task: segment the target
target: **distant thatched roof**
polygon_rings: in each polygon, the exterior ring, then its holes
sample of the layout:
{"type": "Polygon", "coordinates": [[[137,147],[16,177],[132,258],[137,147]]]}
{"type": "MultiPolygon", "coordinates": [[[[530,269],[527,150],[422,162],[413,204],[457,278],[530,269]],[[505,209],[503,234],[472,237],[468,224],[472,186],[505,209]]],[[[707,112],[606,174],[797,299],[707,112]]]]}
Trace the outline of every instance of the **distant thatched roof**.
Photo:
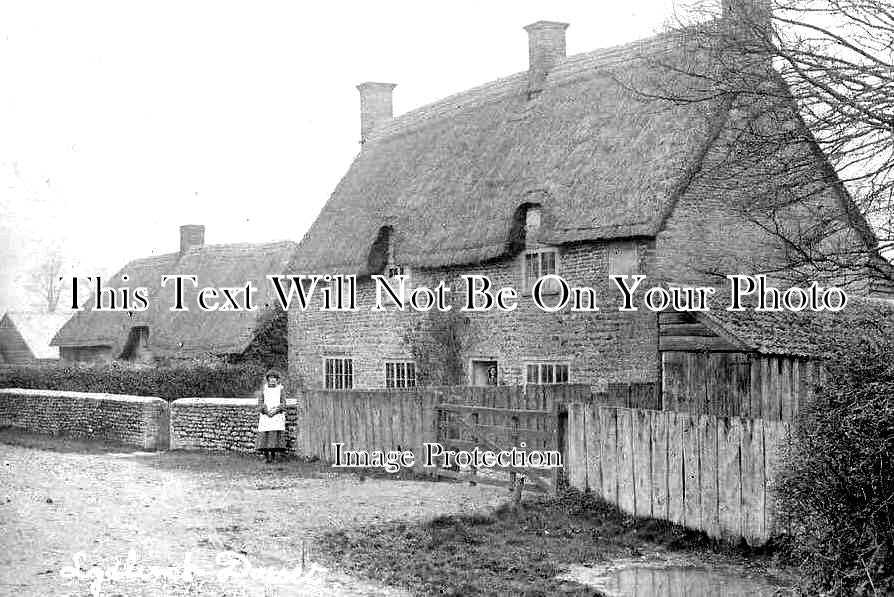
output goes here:
{"type": "Polygon", "coordinates": [[[643,90],[665,91],[685,76],[654,65],[657,59],[682,66],[700,58],[684,34],[678,32],[623,46],[568,57],[551,69],[542,92],[528,100],[528,73],[523,72],[447,98],[394,119],[375,130],[303,240],[295,266],[306,272],[363,272],[369,251],[381,227],[392,226],[396,260],[403,264],[432,267],[481,261],[504,255],[509,249],[509,233],[515,209],[527,202],[542,204],[543,224],[539,239],[552,244],[616,237],[654,235],[695,157],[707,142],[715,102],[697,102],[681,105],[644,96],[643,90]]]}
{"type": "MultiPolygon", "coordinates": [[[[155,353],[205,353],[222,354],[243,352],[252,340],[265,306],[278,303],[266,276],[286,273],[296,253],[297,243],[285,241],[277,243],[212,245],[191,248],[181,256],[176,253],[136,260],[128,264],[110,280],[102,280],[105,287],[147,287],[151,305],[147,311],[131,313],[94,311],[92,298],[59,332],[51,343],[60,347],[83,346],[112,346],[115,357],[120,352],[133,326],[146,325],[149,329],[151,350],[155,353]],[[244,287],[249,280],[257,289],[252,302],[260,308],[252,312],[224,311],[201,312],[196,303],[197,290],[207,286],[224,287],[244,287]],[[198,289],[188,282],[184,283],[187,312],[171,312],[175,298],[172,281],[163,289],[160,285],[162,275],[190,274],[198,276],[198,289]],[[127,282],[120,281],[123,275],[129,276],[127,282]]],[[[219,302],[227,304],[222,297],[219,302]]]]}
{"type": "Polygon", "coordinates": [[[762,312],[752,310],[753,304],[745,311],[733,312],[722,309],[693,313],[695,319],[722,333],[732,341],[745,349],[767,354],[818,357],[826,356],[826,347],[830,341],[848,334],[856,334],[869,329],[885,334],[894,335],[894,303],[885,300],[850,297],[844,310],[837,312],[788,311],[762,312]]]}
{"type": "Polygon", "coordinates": [[[55,359],[59,357],[59,349],[49,344],[54,336],[72,314],[61,312],[50,313],[40,312],[11,312],[6,313],[0,321],[0,330],[11,330],[17,333],[20,338],[31,352],[34,359],[55,359]]]}

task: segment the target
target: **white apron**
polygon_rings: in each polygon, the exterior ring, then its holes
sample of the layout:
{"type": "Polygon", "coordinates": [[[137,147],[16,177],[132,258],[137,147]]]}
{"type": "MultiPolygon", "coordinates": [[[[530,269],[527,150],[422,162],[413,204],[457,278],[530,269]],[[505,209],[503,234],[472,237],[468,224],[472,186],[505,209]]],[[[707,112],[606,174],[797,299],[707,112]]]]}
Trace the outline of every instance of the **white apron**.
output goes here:
{"type": "MultiPolygon", "coordinates": [[[[285,413],[281,412],[271,417],[262,413],[259,415],[258,432],[271,431],[285,431],[285,413]]],[[[265,386],[263,390],[264,403],[267,409],[271,410],[275,407],[280,406],[280,401],[282,386],[273,387],[265,386]]]]}

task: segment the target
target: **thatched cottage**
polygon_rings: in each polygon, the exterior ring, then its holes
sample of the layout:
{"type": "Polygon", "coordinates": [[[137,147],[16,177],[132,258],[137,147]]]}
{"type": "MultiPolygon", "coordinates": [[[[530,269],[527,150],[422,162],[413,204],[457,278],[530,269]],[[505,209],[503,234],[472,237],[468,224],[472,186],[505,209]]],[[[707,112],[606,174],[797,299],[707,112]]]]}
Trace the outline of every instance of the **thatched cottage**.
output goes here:
{"type": "MultiPolygon", "coordinates": [[[[525,27],[529,40],[529,69],[392,118],[392,83],[364,83],[358,87],[361,98],[361,151],[300,244],[294,274],[358,274],[359,311],[347,313],[290,310],[289,359],[292,382],[319,389],[398,387],[424,383],[513,384],[571,382],[601,387],[609,383],[657,382],[660,375],[658,314],[646,310],[618,312],[618,293],[608,274],[645,274],[649,284],[717,283],[717,273],[765,273],[784,257],[785,248],[733,207],[744,192],[717,182],[749,164],[728,164],[728,142],[748,124],[749,105],[739,97],[695,102],[665,101],[669,89],[686,88],[691,67],[707,57],[685,30],[575,56],[565,56],[566,24],[541,21],[525,27]],[[512,286],[522,293],[514,312],[461,313],[370,312],[374,284],[369,275],[409,276],[409,286],[434,286],[442,280],[455,289],[460,274],[487,274],[495,287],[512,286]],[[556,273],[572,284],[595,287],[601,312],[544,312],[531,304],[530,287],[539,276],[556,273]]],[[[867,224],[854,216],[846,241],[875,246],[867,224]]],[[[851,199],[839,184],[819,193],[817,200],[844,207],[851,199]]],[[[769,77],[767,65],[746,62],[742,66],[769,77]]],[[[802,147],[794,151],[813,157],[817,147],[802,147]]],[[[815,167],[830,168],[819,155],[815,167]]],[[[737,17],[727,13],[716,26],[737,17]]]]}
{"type": "MultiPolygon", "coordinates": [[[[285,352],[284,314],[277,315],[278,303],[265,276],[286,272],[296,254],[297,244],[289,241],[259,244],[204,245],[204,226],[188,225],[180,228],[180,251],[136,260],[122,268],[113,278],[103,281],[103,286],[134,289],[142,286],[148,288],[149,304],[145,311],[102,311],[94,309],[94,298],[90,299],[53,338],[52,344],[59,347],[63,361],[83,363],[117,360],[154,364],[175,361],[230,361],[256,357],[268,364],[277,360],[276,352],[285,352]],[[197,307],[197,295],[202,287],[244,287],[249,280],[257,290],[253,298],[254,310],[202,310],[197,307]],[[184,311],[172,311],[175,301],[175,286],[171,283],[161,286],[162,275],[197,275],[198,287],[186,281],[183,285],[184,311]],[[282,324],[283,332],[277,333],[275,326],[282,324]]],[[[218,303],[229,304],[221,298],[218,303]]]]}
{"type": "Polygon", "coordinates": [[[0,364],[30,364],[42,361],[54,361],[59,359],[59,348],[50,345],[51,340],[69,317],[71,313],[57,312],[52,313],[40,312],[17,312],[9,311],[0,320],[0,364]]]}

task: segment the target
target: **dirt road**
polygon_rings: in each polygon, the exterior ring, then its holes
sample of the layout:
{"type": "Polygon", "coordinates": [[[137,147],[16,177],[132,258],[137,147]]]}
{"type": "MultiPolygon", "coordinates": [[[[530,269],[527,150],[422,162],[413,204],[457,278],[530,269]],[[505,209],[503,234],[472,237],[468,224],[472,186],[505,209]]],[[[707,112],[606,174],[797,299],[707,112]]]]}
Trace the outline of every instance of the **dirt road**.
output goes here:
{"type": "Polygon", "coordinates": [[[362,478],[349,474],[333,474],[328,468],[293,462],[268,467],[254,457],[183,452],[143,453],[68,440],[37,438],[2,429],[0,443],[0,593],[22,597],[33,595],[401,595],[396,589],[373,584],[318,565],[309,545],[314,537],[328,530],[394,520],[416,520],[436,515],[485,509],[506,500],[505,493],[495,488],[362,478]],[[117,564],[127,578],[109,579],[117,564]]]}

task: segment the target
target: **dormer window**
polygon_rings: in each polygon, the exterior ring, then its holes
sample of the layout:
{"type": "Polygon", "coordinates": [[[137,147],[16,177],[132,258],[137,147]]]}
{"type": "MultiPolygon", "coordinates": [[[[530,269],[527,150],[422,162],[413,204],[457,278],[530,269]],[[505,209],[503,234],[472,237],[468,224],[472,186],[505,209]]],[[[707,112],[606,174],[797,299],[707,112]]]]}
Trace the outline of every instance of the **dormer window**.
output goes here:
{"type": "Polygon", "coordinates": [[[120,357],[123,360],[129,360],[131,361],[138,360],[149,351],[149,327],[140,325],[142,326],[133,326],[130,331],[127,341],[120,357]]]}
{"type": "Polygon", "coordinates": [[[398,276],[404,276],[404,302],[408,301],[411,289],[410,278],[411,274],[410,267],[397,261],[393,230],[391,226],[383,226],[379,231],[377,237],[370,250],[367,265],[369,273],[383,275],[397,294],[400,290],[400,284],[398,276]]]}
{"type": "Polygon", "coordinates": [[[525,223],[526,231],[530,233],[539,229],[541,224],[541,209],[539,205],[532,205],[527,209],[525,217],[525,223]]]}
{"type": "Polygon", "coordinates": [[[390,226],[382,226],[379,230],[375,240],[370,248],[367,260],[367,271],[371,274],[378,274],[387,273],[387,266],[392,263],[393,248],[392,229],[390,226]]]}
{"type": "Polygon", "coordinates": [[[405,276],[409,276],[409,267],[401,265],[396,265],[392,264],[387,267],[386,274],[388,278],[395,278],[402,275],[405,276]]]}
{"type": "MultiPolygon", "coordinates": [[[[523,294],[531,294],[536,283],[544,276],[550,275],[559,276],[561,269],[559,248],[545,244],[549,237],[545,234],[550,228],[550,222],[544,220],[547,215],[539,201],[528,201],[518,206],[514,212],[510,228],[509,243],[512,250],[520,252],[520,262],[523,294]]],[[[548,278],[541,286],[541,294],[555,294],[561,292],[560,280],[548,278]]],[[[543,191],[533,191],[527,194],[529,199],[541,199],[547,197],[543,191]]]]}
{"type": "Polygon", "coordinates": [[[517,207],[513,213],[509,229],[508,243],[510,251],[514,253],[540,245],[540,237],[546,224],[543,209],[540,203],[530,202],[524,202],[517,207]]]}
{"type": "Polygon", "coordinates": [[[395,288],[397,284],[397,276],[404,276],[405,300],[409,300],[409,284],[410,268],[397,262],[395,258],[395,249],[393,239],[393,235],[389,235],[389,241],[387,249],[387,257],[386,274],[389,279],[395,279],[395,288]]]}

